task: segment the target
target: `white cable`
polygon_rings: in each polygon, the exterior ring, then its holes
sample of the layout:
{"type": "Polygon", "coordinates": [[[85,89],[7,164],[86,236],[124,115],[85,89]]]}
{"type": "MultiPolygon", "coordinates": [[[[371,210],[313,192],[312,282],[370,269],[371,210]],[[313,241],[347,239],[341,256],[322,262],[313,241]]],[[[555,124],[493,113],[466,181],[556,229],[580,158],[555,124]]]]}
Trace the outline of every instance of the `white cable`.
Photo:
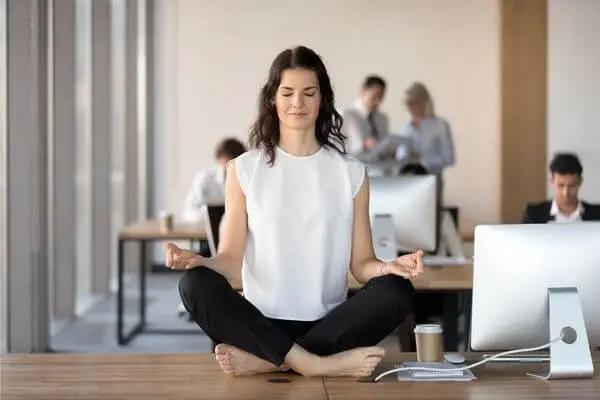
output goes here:
{"type": "Polygon", "coordinates": [[[561,336],[556,338],[548,343],[537,347],[522,349],[512,350],[496,354],[467,366],[446,369],[440,368],[416,367],[400,367],[389,370],[377,376],[374,380],[376,382],[388,375],[403,371],[425,371],[438,372],[461,371],[468,370],[470,369],[486,363],[494,359],[508,355],[529,352],[539,351],[550,347],[555,343],[562,340],[564,335],[561,332],[561,336]]]}

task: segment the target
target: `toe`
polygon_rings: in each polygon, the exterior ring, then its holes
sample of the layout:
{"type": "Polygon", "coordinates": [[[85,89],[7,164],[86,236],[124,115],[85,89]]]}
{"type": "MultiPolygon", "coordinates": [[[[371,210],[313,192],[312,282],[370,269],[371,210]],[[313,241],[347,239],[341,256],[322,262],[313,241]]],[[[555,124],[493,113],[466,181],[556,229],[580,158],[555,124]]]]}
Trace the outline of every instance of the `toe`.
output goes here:
{"type": "Polygon", "coordinates": [[[217,355],[222,354],[226,354],[228,351],[228,346],[222,343],[219,344],[215,346],[215,354],[217,355]]]}
{"type": "Polygon", "coordinates": [[[366,360],[367,365],[374,367],[378,365],[381,361],[381,358],[375,357],[371,357],[366,360]]]}
{"type": "Polygon", "coordinates": [[[362,370],[364,371],[360,371],[353,375],[356,377],[361,378],[369,376],[371,373],[368,371],[362,370]]]}
{"type": "Polygon", "coordinates": [[[220,363],[225,361],[226,360],[230,360],[230,358],[228,354],[219,354],[214,358],[220,363]]]}
{"type": "Polygon", "coordinates": [[[223,372],[230,374],[234,372],[234,368],[232,364],[226,361],[222,363],[220,363],[220,366],[223,372]]]}
{"type": "Polygon", "coordinates": [[[368,367],[367,368],[363,368],[362,372],[363,376],[369,376],[373,373],[374,369],[375,368],[368,367]]]}
{"type": "Polygon", "coordinates": [[[369,356],[379,357],[381,358],[385,356],[385,349],[384,349],[380,347],[370,347],[366,349],[369,356]]]}

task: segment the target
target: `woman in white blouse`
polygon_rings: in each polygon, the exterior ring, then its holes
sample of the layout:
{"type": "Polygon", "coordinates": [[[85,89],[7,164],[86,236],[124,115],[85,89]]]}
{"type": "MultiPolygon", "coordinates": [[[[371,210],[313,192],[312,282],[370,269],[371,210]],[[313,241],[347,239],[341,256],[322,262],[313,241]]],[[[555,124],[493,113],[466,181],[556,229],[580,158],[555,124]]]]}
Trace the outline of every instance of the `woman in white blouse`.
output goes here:
{"type": "Polygon", "coordinates": [[[228,164],[226,183],[226,208],[223,230],[216,257],[205,258],[171,244],[167,244],[166,263],[170,268],[187,269],[179,284],[181,297],[191,316],[217,345],[215,349],[216,359],[225,373],[243,375],[291,369],[305,376],[369,376],[384,355],[384,350],[376,345],[399,325],[411,310],[414,290],[410,280],[424,271],[421,251],[385,263],[374,256],[369,215],[369,186],[363,165],[345,155],[341,115],[335,110],[333,90],[325,67],[318,55],[305,46],[282,51],[273,61],[267,82],[260,93],[258,117],[251,131],[250,142],[253,148],[228,164]],[[347,300],[347,279],[349,270],[365,286],[356,294],[347,300]],[[244,297],[234,291],[228,282],[239,280],[241,275],[244,297]]]}
{"type": "Polygon", "coordinates": [[[421,164],[431,173],[441,176],[444,169],[455,164],[455,157],[451,128],[447,121],[435,115],[433,101],[426,87],[421,83],[414,83],[407,89],[405,102],[412,120],[402,127],[400,134],[411,139],[408,151],[404,148],[399,148],[397,154],[398,160],[413,164],[421,164]]]}

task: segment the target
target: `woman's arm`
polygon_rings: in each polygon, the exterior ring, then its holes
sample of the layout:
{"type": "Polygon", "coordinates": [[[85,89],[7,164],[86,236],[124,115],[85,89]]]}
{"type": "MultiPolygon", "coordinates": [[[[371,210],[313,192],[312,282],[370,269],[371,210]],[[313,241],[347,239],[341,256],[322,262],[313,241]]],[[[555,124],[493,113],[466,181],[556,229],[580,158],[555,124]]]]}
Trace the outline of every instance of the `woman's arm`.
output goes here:
{"type": "Polygon", "coordinates": [[[350,267],[352,274],[357,281],[361,283],[365,283],[374,277],[386,274],[384,270],[385,263],[375,257],[372,239],[372,232],[369,215],[369,182],[365,172],[365,177],[357,194],[354,199],[353,224],[351,262],[350,267]]]}
{"type": "Polygon", "coordinates": [[[409,279],[419,275],[423,272],[423,253],[420,251],[397,258],[387,263],[376,258],[373,247],[372,231],[370,222],[369,211],[369,181],[365,170],[365,176],[358,193],[354,199],[352,244],[350,270],[355,279],[360,283],[365,283],[373,278],[389,274],[395,274],[409,279]]]}
{"type": "Polygon", "coordinates": [[[235,161],[231,161],[227,167],[227,173],[225,193],[225,211],[221,226],[219,247],[216,255],[209,258],[203,257],[189,251],[181,249],[173,244],[167,243],[166,264],[169,268],[178,269],[187,269],[199,267],[207,267],[221,274],[231,281],[240,281],[242,263],[247,233],[247,218],[245,196],[242,191],[237,175],[235,161]]]}
{"type": "Polygon", "coordinates": [[[219,244],[217,255],[203,260],[203,265],[216,271],[231,280],[237,280],[241,279],[241,271],[243,258],[247,235],[247,222],[246,201],[238,179],[234,160],[229,163],[227,167],[227,173],[225,193],[225,211],[221,227],[219,244]]]}

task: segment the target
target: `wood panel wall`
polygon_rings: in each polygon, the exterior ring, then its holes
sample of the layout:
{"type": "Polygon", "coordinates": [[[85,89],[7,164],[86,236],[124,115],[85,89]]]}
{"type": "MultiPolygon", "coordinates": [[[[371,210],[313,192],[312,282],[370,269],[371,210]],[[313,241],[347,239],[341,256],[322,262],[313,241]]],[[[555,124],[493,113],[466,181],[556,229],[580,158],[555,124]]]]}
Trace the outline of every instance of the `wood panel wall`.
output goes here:
{"type": "Polygon", "coordinates": [[[547,142],[547,0],[500,0],[501,76],[501,206],[500,215],[503,223],[511,223],[518,222],[527,202],[543,200],[546,196],[547,168],[546,152],[547,142]]]}

